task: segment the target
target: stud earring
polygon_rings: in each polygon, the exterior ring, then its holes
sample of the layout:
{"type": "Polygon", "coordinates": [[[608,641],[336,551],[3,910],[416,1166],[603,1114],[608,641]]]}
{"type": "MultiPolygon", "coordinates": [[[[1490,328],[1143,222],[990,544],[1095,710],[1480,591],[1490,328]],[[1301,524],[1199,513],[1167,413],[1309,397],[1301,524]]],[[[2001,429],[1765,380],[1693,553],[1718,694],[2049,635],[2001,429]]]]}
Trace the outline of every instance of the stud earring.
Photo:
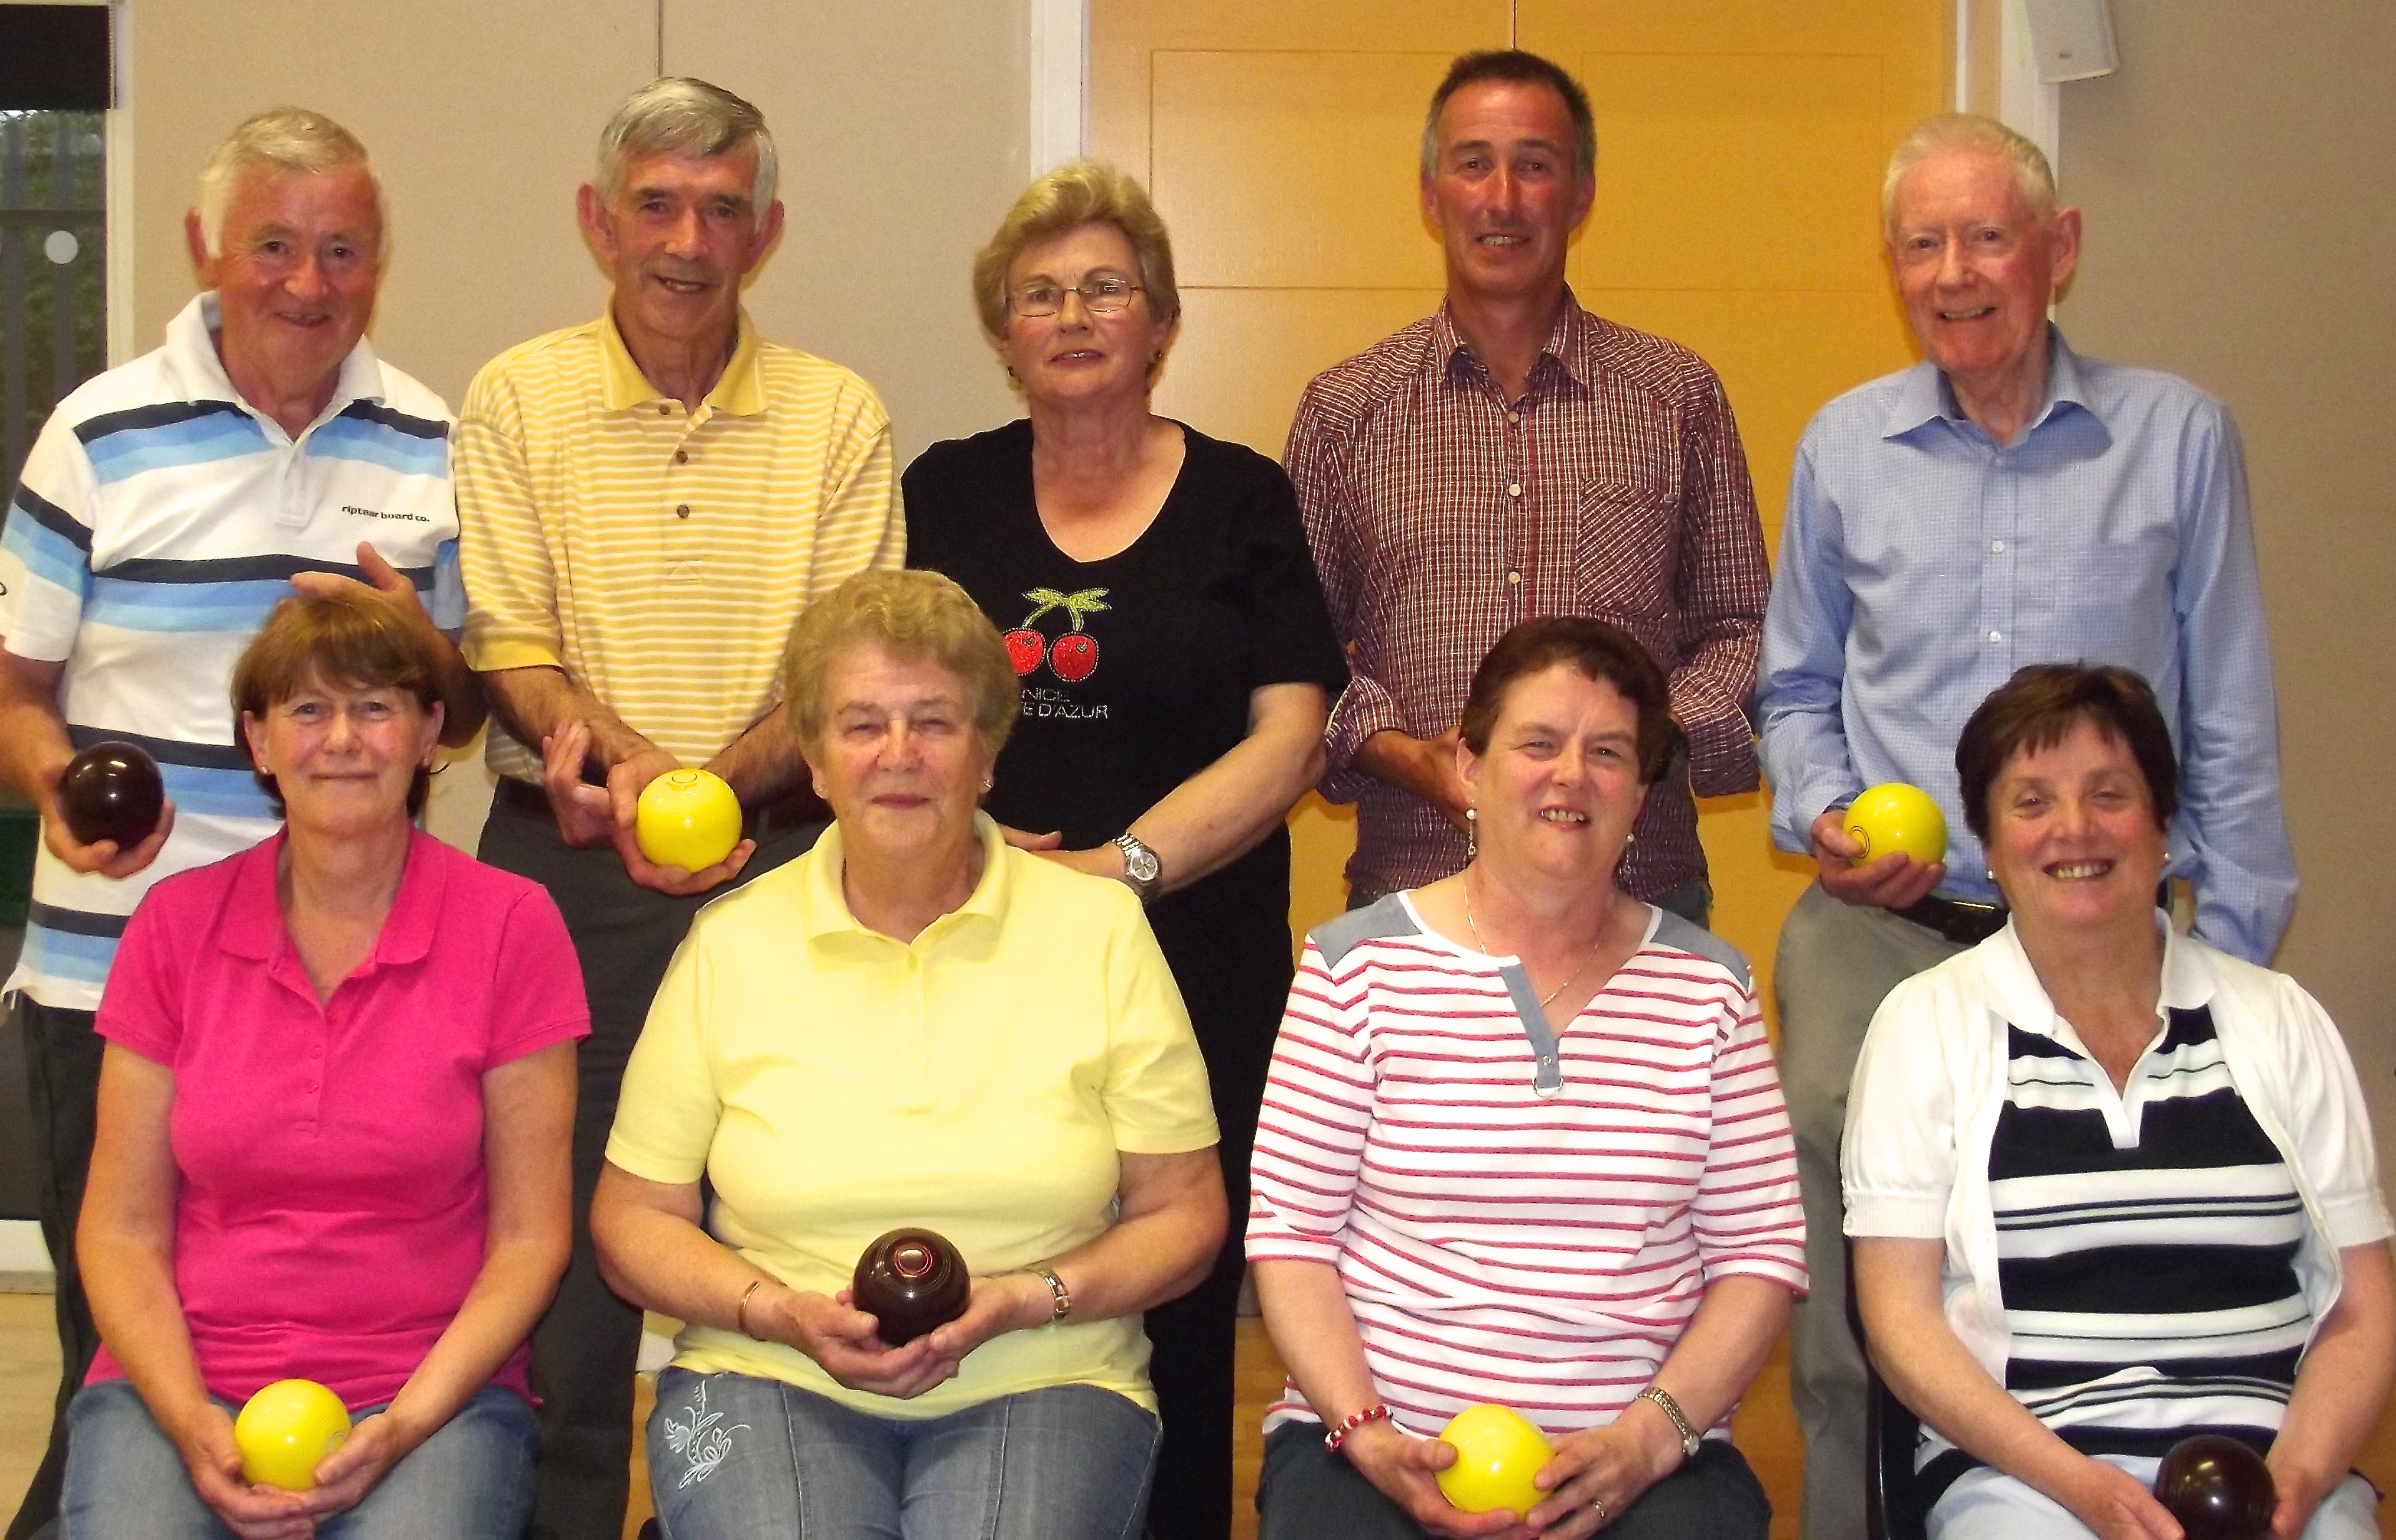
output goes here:
{"type": "Polygon", "coordinates": [[[1477,808],[1469,806],[1465,811],[1467,825],[1468,847],[1467,857],[1469,865],[1477,858],[1477,808]]]}

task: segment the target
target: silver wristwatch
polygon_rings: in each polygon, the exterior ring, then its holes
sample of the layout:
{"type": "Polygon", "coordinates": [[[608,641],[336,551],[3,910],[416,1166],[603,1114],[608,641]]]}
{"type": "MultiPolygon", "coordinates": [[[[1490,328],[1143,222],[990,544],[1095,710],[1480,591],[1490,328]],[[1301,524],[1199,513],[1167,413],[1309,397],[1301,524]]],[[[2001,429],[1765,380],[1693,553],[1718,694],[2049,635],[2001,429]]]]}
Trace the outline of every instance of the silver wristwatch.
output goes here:
{"type": "Polygon", "coordinates": [[[1163,894],[1162,865],[1157,854],[1128,831],[1110,842],[1124,852],[1126,881],[1138,896],[1143,904],[1152,903],[1163,894]]]}
{"type": "Polygon", "coordinates": [[[1658,1386],[1651,1384],[1640,1392],[1637,1399],[1646,1400],[1656,1405],[1670,1420],[1680,1436],[1684,1459],[1695,1458],[1702,1446],[1703,1437],[1691,1424],[1673,1397],[1658,1386]]]}

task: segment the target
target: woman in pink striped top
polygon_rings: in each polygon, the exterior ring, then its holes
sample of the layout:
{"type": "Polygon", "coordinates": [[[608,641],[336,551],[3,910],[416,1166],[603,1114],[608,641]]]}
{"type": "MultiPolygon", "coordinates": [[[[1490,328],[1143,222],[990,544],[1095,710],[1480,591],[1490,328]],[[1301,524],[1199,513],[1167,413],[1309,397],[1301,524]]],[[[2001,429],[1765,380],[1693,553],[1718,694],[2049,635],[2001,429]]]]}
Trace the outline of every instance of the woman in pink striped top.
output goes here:
{"type": "Polygon", "coordinates": [[[1247,1249],[1269,1330],[1292,1379],[1267,1418],[1261,1540],[1334,1533],[1368,1540],[1439,1535],[1764,1536],[1770,1507],[1726,1434],[1730,1413],[1780,1334],[1806,1277],[1792,1140],[1747,964],[1708,932],[1618,893],[1613,879],[1646,790],[1662,775],[1672,737],[1664,677],[1633,640],[1595,619],[1549,617],[1513,627],[1478,669],[1462,718],[1458,767],[1471,796],[1472,856],[1463,873],[1351,913],[1311,936],[1281,1032],[1258,1135],[1247,1249]],[[1476,1401],[1511,1405],[1555,1443],[1531,1511],[1467,1515],[1445,1503],[1434,1477],[1456,1454],[1435,1437],[1452,1415],[1476,1401]]]}

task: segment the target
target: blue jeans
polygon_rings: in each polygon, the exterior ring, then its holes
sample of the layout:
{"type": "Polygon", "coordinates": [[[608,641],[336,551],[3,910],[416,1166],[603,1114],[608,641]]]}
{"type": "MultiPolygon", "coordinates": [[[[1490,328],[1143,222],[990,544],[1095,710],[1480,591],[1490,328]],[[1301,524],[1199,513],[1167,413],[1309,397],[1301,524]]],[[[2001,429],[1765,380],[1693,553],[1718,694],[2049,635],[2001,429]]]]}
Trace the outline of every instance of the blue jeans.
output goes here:
{"type": "Polygon", "coordinates": [[[668,1369],[661,1374],[646,1439],[652,1491],[666,1540],[1115,1540],[1139,1535],[1160,1434],[1158,1420],[1135,1403],[1094,1386],[1069,1385],[1019,1393],[930,1420],[873,1417],[797,1387],[755,1376],[668,1369]]]}
{"type": "MultiPolygon", "coordinates": [[[[318,1523],[318,1540],[412,1540],[435,1535],[461,1540],[516,1540],[530,1519],[539,1423],[527,1402],[512,1391],[486,1386],[427,1440],[393,1467],[357,1507],[318,1523]]],[[[179,1449],[163,1434],[131,1383],[117,1378],[78,1390],[70,1407],[71,1435],[61,1505],[61,1540],[230,1540],[233,1533],[195,1494],[179,1449]]]]}

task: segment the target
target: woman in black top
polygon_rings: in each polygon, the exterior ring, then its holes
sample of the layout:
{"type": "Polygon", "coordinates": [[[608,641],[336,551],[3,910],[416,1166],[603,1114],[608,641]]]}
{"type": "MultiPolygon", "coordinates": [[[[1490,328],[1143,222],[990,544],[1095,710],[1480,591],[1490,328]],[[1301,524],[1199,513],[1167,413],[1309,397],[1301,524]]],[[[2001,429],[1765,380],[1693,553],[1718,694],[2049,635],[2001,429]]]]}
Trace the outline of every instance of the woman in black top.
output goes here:
{"type": "MultiPolygon", "coordinates": [[[[928,449],[904,474],[910,562],[956,579],[1002,630],[1023,686],[1022,716],[1001,755],[986,806],[1018,843],[1141,892],[1206,1055],[1232,1213],[1245,1214],[1247,1161],[1272,1043],[1292,976],[1285,814],[1319,775],[1328,700],[1347,681],[1286,477],[1271,460],[1151,413],[1148,392],[1179,317],[1164,224],[1136,182],[1109,167],[1081,162],[1039,179],[1022,195],[974,267],[975,294],[984,326],[1027,405],[1028,419],[928,449]]],[[[1149,1522],[1159,1537],[1218,1540],[1229,1532],[1233,1334],[1242,1253],[1231,1241],[1206,1283],[1147,1317],[1165,1434],[1149,1522]]]]}

